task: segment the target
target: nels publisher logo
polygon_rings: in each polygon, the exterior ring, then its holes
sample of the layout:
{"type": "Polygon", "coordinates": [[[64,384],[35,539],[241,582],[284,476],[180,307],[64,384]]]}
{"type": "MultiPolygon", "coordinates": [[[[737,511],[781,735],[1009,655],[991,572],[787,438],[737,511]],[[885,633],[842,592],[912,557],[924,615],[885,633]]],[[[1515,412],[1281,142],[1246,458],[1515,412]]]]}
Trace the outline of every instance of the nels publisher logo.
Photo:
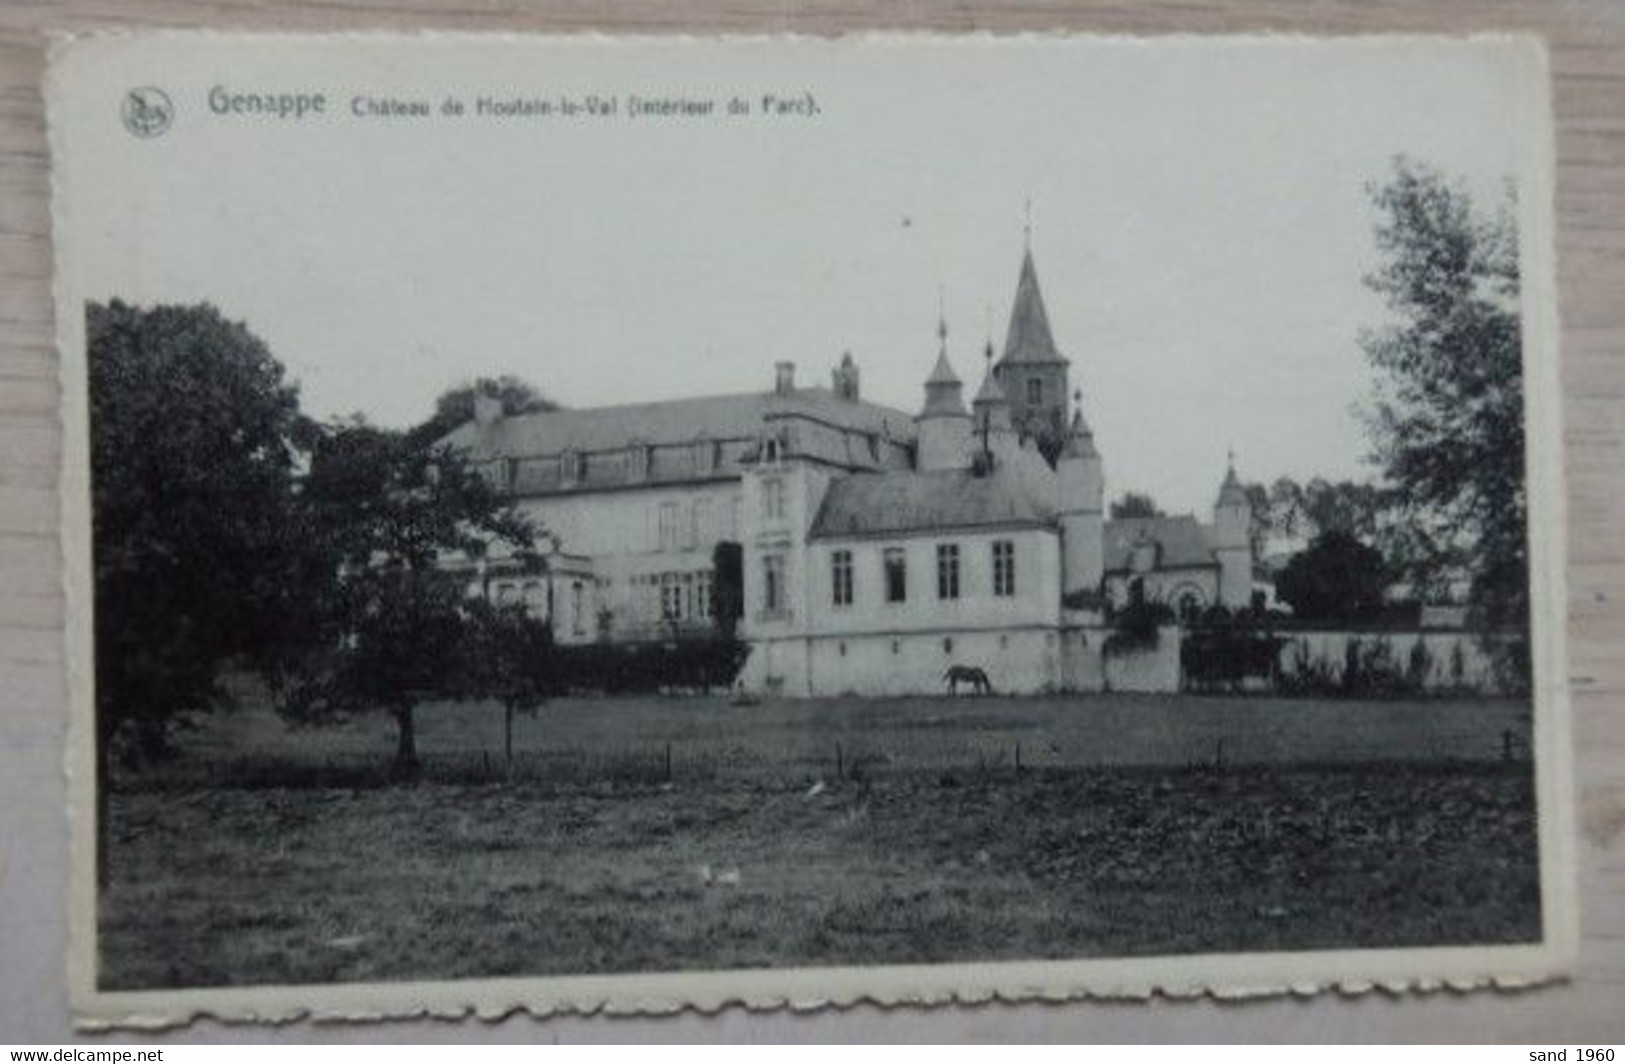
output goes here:
{"type": "Polygon", "coordinates": [[[174,106],[168,95],[161,89],[154,87],[141,87],[129,91],[124,98],[121,109],[123,123],[131,134],[143,138],[155,138],[168,130],[172,123],[174,115],[174,106]]]}

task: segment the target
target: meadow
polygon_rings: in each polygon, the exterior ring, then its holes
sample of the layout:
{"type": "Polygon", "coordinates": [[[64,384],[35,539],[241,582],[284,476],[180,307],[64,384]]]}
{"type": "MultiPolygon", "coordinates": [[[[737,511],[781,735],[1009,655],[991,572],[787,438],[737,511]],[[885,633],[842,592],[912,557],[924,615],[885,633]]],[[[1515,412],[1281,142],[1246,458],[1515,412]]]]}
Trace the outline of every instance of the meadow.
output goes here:
{"type": "Polygon", "coordinates": [[[567,973],[1529,941],[1540,936],[1528,705],[1509,702],[1297,702],[1281,699],[1104,696],[1078,699],[923,699],[736,704],[712,698],[564,699],[517,723],[514,767],[504,763],[500,708],[486,705],[426,706],[419,729],[426,772],[414,785],[387,781],[393,734],[385,721],[368,717],[334,728],[294,730],[254,706],[220,716],[189,737],[174,765],[123,779],[110,795],[109,880],[101,902],[101,980],[108,989],[567,973]]]}

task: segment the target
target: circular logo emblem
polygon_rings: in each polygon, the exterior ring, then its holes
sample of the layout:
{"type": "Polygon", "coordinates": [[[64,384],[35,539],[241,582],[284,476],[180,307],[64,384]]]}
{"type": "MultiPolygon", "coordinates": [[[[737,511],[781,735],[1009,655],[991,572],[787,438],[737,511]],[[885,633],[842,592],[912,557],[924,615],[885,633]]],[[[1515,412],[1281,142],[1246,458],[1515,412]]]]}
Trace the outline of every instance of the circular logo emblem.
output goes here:
{"type": "Polygon", "coordinates": [[[154,87],[141,87],[129,91],[124,98],[121,111],[124,124],[131,134],[144,138],[156,137],[164,133],[172,123],[174,115],[174,106],[168,95],[161,89],[154,87]]]}

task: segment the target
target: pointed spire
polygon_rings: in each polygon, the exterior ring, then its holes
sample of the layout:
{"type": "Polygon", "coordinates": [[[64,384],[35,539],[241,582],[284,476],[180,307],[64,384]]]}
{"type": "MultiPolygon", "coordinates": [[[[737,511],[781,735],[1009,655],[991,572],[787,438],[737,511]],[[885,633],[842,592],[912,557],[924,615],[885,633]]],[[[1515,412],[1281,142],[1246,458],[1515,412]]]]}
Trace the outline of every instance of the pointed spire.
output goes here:
{"type": "Polygon", "coordinates": [[[1057,349],[1052,335],[1029,243],[1025,250],[1012,309],[1002,362],[1025,363],[1066,361],[1057,349]]]}

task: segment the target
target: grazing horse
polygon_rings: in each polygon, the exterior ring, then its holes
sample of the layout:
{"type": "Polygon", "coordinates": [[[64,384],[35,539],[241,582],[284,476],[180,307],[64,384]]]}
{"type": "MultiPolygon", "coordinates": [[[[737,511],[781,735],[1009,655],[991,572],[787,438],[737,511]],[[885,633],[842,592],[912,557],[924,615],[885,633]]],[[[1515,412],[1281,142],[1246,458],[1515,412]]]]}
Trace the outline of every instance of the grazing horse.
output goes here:
{"type": "Polygon", "coordinates": [[[985,695],[991,695],[993,691],[991,683],[985,671],[979,667],[958,665],[948,667],[943,678],[948,687],[950,694],[957,695],[961,682],[970,684],[974,692],[985,695]]]}

